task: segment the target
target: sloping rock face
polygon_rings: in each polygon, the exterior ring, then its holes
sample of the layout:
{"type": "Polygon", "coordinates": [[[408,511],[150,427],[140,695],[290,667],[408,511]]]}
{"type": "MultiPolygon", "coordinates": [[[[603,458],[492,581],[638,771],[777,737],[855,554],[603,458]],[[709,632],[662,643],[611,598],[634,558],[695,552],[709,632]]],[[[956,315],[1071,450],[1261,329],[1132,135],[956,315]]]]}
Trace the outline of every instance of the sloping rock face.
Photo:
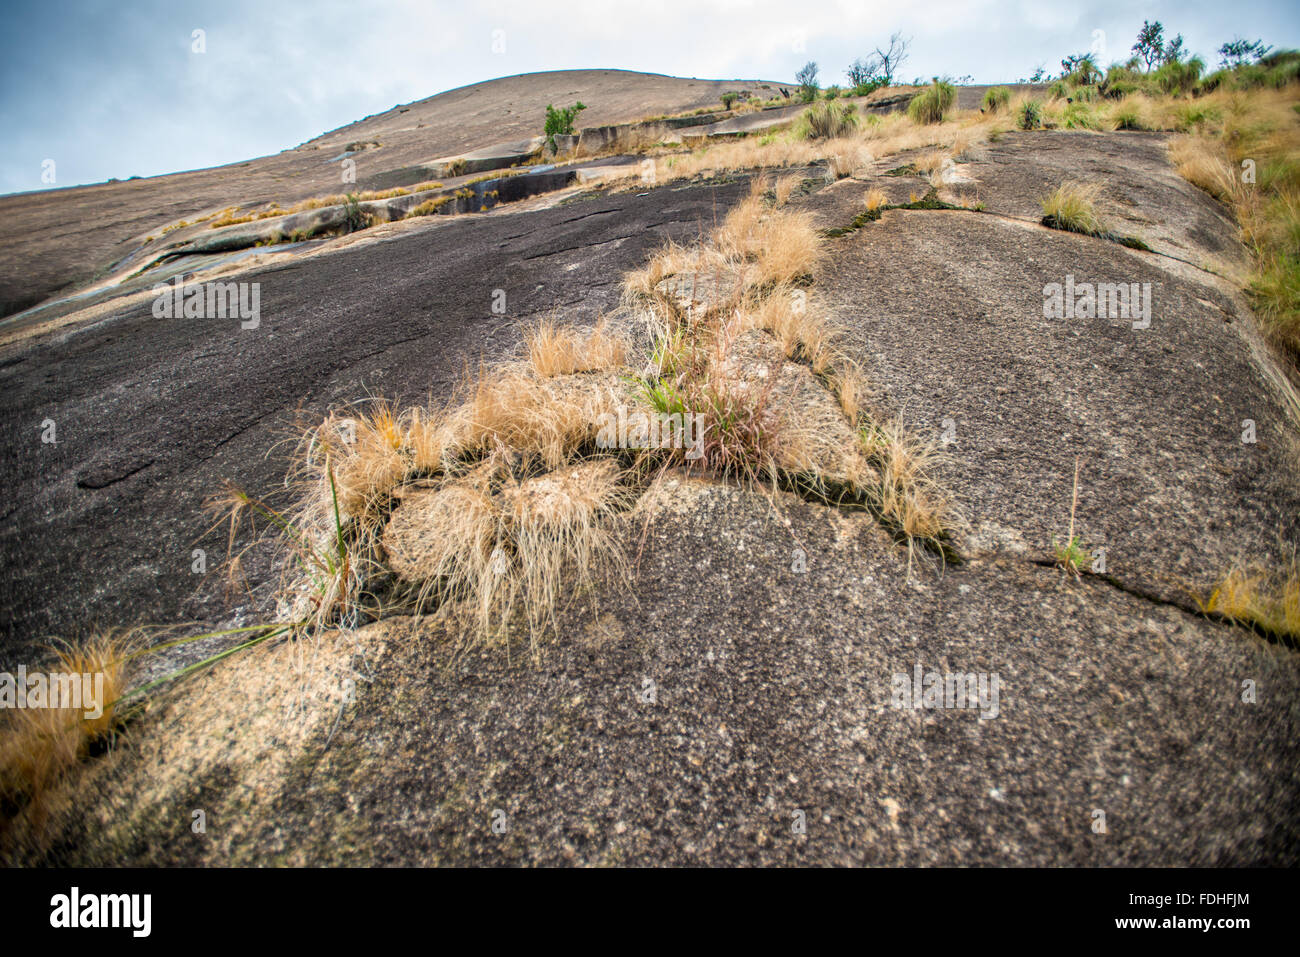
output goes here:
{"type": "Polygon", "coordinates": [[[643,507],[647,530],[630,587],[576,602],[539,662],[492,645],[465,649],[435,622],[402,618],[364,628],[350,638],[352,703],[319,690],[304,734],[261,740],[234,727],[240,714],[269,707],[244,689],[236,663],[206,681],[203,707],[168,707],[171,740],[183,740],[216,722],[210,703],[225,701],[232,731],[209,764],[132,811],[159,727],[139,728],[140,747],[95,770],[97,803],[78,819],[67,862],[425,864],[1162,864],[1294,863],[1300,676],[1295,661],[1240,633],[1092,580],[1069,583],[1056,571],[1013,560],[984,562],[910,578],[899,550],[867,519],[784,498],[776,511],[763,496],[718,485],[670,480],[643,507]],[[998,695],[984,709],[896,707],[896,676],[912,681],[927,673],[997,676],[998,695]],[[208,837],[190,833],[192,808],[208,809],[208,837]],[[1256,704],[1240,700],[1247,678],[1261,691],[1256,704]]]}
{"type": "Polygon", "coordinates": [[[915,423],[947,438],[960,480],[954,486],[973,520],[959,549],[971,555],[1012,554],[1050,560],[1053,541],[1067,538],[1076,458],[1081,463],[1077,525],[1094,549],[1106,548],[1105,572],[1132,588],[1190,606],[1190,588],[1207,586],[1239,557],[1263,558],[1300,536],[1300,486],[1292,405],[1283,381],[1266,373],[1244,304],[1211,274],[1186,272],[1178,262],[1106,242],[973,213],[895,211],[842,241],[825,265],[827,300],[846,327],[845,343],[871,379],[915,423]],[[1124,282],[1150,288],[1149,328],[1141,318],[1049,318],[1044,316],[1044,288],[1070,276],[1078,282],[1124,282]]]}
{"type": "MultiPolygon", "coordinates": [[[[1196,612],[1188,591],[1208,587],[1236,557],[1263,557],[1278,536],[1296,542],[1300,509],[1293,396],[1256,340],[1244,302],[1211,275],[1176,259],[990,212],[895,211],[829,241],[814,287],[884,406],[943,443],[954,465],[940,475],[968,519],[953,541],[964,560],[939,568],[910,558],[867,514],[670,474],[649,488],[629,517],[632,564],[626,582],[575,593],[535,658],[525,642],[471,644],[443,618],[399,618],[230,661],[177,690],[134,726],[128,746],[89,767],[54,841],[23,859],[62,863],[285,863],[1287,865],[1300,862],[1300,656],[1196,612]],[[1074,281],[1150,284],[1150,318],[1059,318],[1045,312],[1049,286],[1074,281]],[[1051,566],[1053,541],[1067,534],[1076,461],[1080,462],[1077,529],[1105,560],[1076,579],[1051,566]],[[306,713],[244,674],[246,670],[300,690],[306,713]],[[322,669],[305,673],[290,663],[316,649],[322,669]],[[208,835],[191,833],[192,809],[208,810],[208,835]],[[281,735],[271,731],[290,717],[307,723],[281,735]]],[[[112,496],[159,485],[147,502],[158,511],[209,474],[179,470],[167,448],[197,435],[257,462],[277,431],[254,421],[314,388],[341,402],[376,370],[408,402],[445,393],[468,352],[504,356],[518,345],[517,323],[563,302],[587,319],[613,306],[621,272],[645,261],[647,225],[670,221],[675,238],[697,236],[745,192],[742,185],[653,191],[440,230],[265,274],[285,312],[271,330],[302,345],[301,359],[270,364],[263,399],[209,433],[201,420],[168,422],[156,463],[99,491],[99,510],[77,512],[113,528],[112,496]],[[430,330],[429,291],[445,286],[482,305],[430,330]],[[491,326],[491,294],[511,268],[525,306],[491,326]],[[378,304],[337,279],[344,268],[392,282],[378,304]],[[350,361],[309,347],[346,328],[350,361]]],[[[56,373],[85,385],[76,407],[94,424],[100,387],[133,414],[110,380],[125,348],[101,338],[143,327],[147,307],[129,324],[42,346],[6,373],[29,384],[56,373]]],[[[293,351],[213,333],[203,346],[228,357],[207,387],[247,397],[249,366],[293,351]]],[[[66,517],[42,541],[11,621],[31,621],[53,561],[78,561],[66,517]]],[[[1097,176],[1119,175],[1124,137],[1068,139],[1097,176]]],[[[53,488],[9,519],[16,529],[45,528],[42,509],[66,515],[68,488],[53,488]]],[[[30,488],[42,464],[15,434],[7,460],[30,488]]],[[[1142,203],[1202,202],[1192,187],[1161,179],[1142,203]]],[[[126,588],[133,562],[97,565],[106,588],[126,588]]],[[[51,451],[69,475],[90,456],[72,441],[51,451]]],[[[146,326],[163,349],[193,331],[153,322],[146,326]]],[[[816,215],[853,185],[796,199],[816,215]]],[[[1011,159],[979,171],[982,185],[1020,175],[1011,159]]],[[[39,421],[37,402],[5,420],[39,421]]]]}
{"type": "Polygon", "coordinates": [[[1222,273],[1236,273],[1245,262],[1233,219],[1221,204],[1183,180],[1170,165],[1167,152],[1169,133],[1104,133],[1055,131],[1045,136],[1034,132],[1008,132],[997,142],[976,149],[950,172],[945,192],[960,202],[983,202],[987,211],[1037,222],[1042,216],[1040,200],[1066,181],[1101,183],[1098,210],[1107,229],[1119,235],[1139,238],[1158,253],[1222,273]]]}
{"type": "Polygon", "coordinates": [[[67,190],[43,191],[0,197],[0,317],[22,310],[101,273],[136,249],[146,236],[171,223],[234,205],[277,201],[284,205],[313,196],[330,195],[341,191],[340,160],[350,157],[356,161],[356,190],[382,189],[441,176],[436,160],[482,149],[484,143],[526,139],[541,134],[547,104],[582,100],[591,105],[581,118],[592,124],[627,123],[655,113],[668,114],[718,105],[723,91],[762,89],[758,81],[709,81],[614,70],[580,70],[534,73],[475,84],[381,112],[277,154],[234,165],[67,190]],[[350,146],[377,143],[361,152],[349,151],[350,146]]]}

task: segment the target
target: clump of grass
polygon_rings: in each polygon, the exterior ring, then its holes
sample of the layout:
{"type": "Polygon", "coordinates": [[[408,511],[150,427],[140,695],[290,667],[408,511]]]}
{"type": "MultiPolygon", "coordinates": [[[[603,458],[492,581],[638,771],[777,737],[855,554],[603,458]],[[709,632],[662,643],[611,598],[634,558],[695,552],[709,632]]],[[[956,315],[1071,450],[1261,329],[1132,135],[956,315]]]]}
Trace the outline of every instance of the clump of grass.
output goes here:
{"type": "Polygon", "coordinates": [[[595,371],[611,371],[621,368],[626,362],[627,344],[623,338],[612,333],[606,323],[602,322],[587,336],[572,327],[550,317],[525,333],[524,337],[530,361],[535,372],[544,377],[595,371]]]}
{"type": "Polygon", "coordinates": [[[944,461],[943,453],[937,445],[913,435],[898,418],[881,423],[870,423],[858,431],[861,447],[866,459],[878,470],[880,482],[870,495],[881,516],[907,543],[910,563],[927,546],[941,552],[947,529],[960,520],[954,502],[935,478],[944,461]]]}
{"type": "MultiPolygon", "coordinates": [[[[1193,134],[1170,141],[1170,156],[1181,176],[1231,206],[1241,228],[1241,237],[1253,257],[1254,269],[1247,288],[1263,332],[1294,366],[1300,366],[1300,165],[1300,127],[1296,122],[1295,89],[1292,85],[1281,91],[1265,88],[1242,90],[1234,84],[1200,99],[1194,106],[1211,117],[1193,134]],[[1256,173],[1252,183],[1246,173],[1248,168],[1256,173]]],[[[1172,123],[1180,125],[1186,116],[1174,115],[1172,123]]]]}
{"type": "Polygon", "coordinates": [[[1021,104],[1017,115],[1016,124],[1019,129],[1026,131],[1036,130],[1042,128],[1042,108],[1040,102],[1033,100],[1027,100],[1021,104]]]}
{"type": "Polygon", "coordinates": [[[410,218],[435,214],[444,206],[454,201],[455,197],[451,195],[445,195],[424,201],[411,209],[406,214],[406,218],[410,218]]]}
{"type": "Polygon", "coordinates": [[[1198,601],[1203,613],[1220,615],[1234,622],[1258,627],[1271,635],[1285,639],[1293,646],[1300,644],[1300,562],[1296,550],[1292,549],[1290,555],[1284,557],[1281,563],[1271,568],[1261,563],[1236,565],[1219,581],[1207,597],[1198,601]]]}
{"type": "Polygon", "coordinates": [[[956,102],[956,90],[952,84],[936,78],[931,85],[915,96],[908,105],[908,115],[914,122],[924,124],[941,123],[956,102]]]}
{"type": "Polygon", "coordinates": [[[1212,140],[1207,137],[1188,136],[1174,139],[1170,145],[1170,155],[1178,173],[1185,179],[1224,202],[1231,202],[1235,197],[1237,187],[1235,175],[1212,140]]]}
{"type": "Polygon", "coordinates": [[[766,209],[762,197],[765,190],[761,180],[756,180],[749,196],[732,210],[712,238],[714,247],[722,257],[745,265],[754,282],[760,285],[774,285],[795,282],[809,274],[818,257],[820,242],[811,213],[784,209],[766,209]]]}
{"type": "Polygon", "coordinates": [[[1250,297],[1270,339],[1296,357],[1300,357],[1300,256],[1294,253],[1278,252],[1263,256],[1257,271],[1249,286],[1250,297]]]}
{"type": "Polygon", "coordinates": [[[941,170],[947,158],[946,154],[939,150],[933,150],[919,157],[915,162],[915,168],[929,178],[933,179],[934,174],[941,170]]]}
{"type": "Polygon", "coordinates": [[[356,194],[347,194],[344,205],[344,222],[342,228],[344,233],[349,233],[367,228],[371,225],[371,218],[369,213],[360,206],[360,197],[356,194]]]}
{"type": "Polygon", "coordinates": [[[626,568],[626,558],[615,531],[618,517],[630,504],[630,492],[617,465],[610,460],[580,462],[534,476],[517,477],[501,467],[501,459],[489,459],[462,477],[449,478],[436,489],[394,512],[384,539],[394,551],[392,562],[405,576],[423,582],[424,598],[467,615],[480,639],[503,635],[517,616],[525,620],[534,649],[539,638],[555,625],[555,615],[565,596],[579,593],[600,578],[616,577],[626,568]]]}
{"type": "Polygon", "coordinates": [[[1063,184],[1041,201],[1043,212],[1043,224],[1052,228],[1089,235],[1102,235],[1105,230],[1096,209],[1096,202],[1101,189],[1099,184],[1068,183],[1063,184]]]}
{"type": "Polygon", "coordinates": [[[529,368],[503,367],[489,371],[483,370],[471,388],[467,401],[450,414],[448,424],[456,447],[461,454],[480,457],[498,450],[507,450],[532,467],[554,469],[566,465],[579,450],[593,442],[597,431],[596,418],[608,399],[596,386],[582,392],[549,386],[552,380],[538,378],[529,368]]]}
{"type": "Polygon", "coordinates": [[[119,703],[125,691],[127,657],[138,642],[137,633],[104,633],[79,646],[69,645],[57,647],[49,671],[62,674],[102,676],[101,699],[92,704],[83,700],[80,706],[5,708],[0,730],[0,817],[12,819],[22,810],[30,827],[41,829],[50,811],[49,799],[87,754],[116,731],[123,716],[119,703]],[[98,710],[98,717],[85,716],[98,710]]]}
{"type": "Polygon", "coordinates": [[[1011,100],[1011,92],[1009,88],[1004,86],[999,86],[988,89],[983,98],[982,105],[984,110],[990,113],[996,113],[1006,110],[1011,100]]]}
{"type": "Polygon", "coordinates": [[[239,215],[231,214],[223,216],[215,220],[210,224],[210,228],[214,229],[232,225],[247,223],[257,218],[254,214],[248,213],[249,214],[239,215]]]}
{"type": "Polygon", "coordinates": [[[788,203],[793,193],[801,184],[801,178],[797,176],[783,176],[776,180],[774,187],[774,198],[776,206],[782,206],[788,203]]]}
{"type": "Polygon", "coordinates": [[[848,136],[857,128],[856,107],[852,104],[839,104],[832,102],[819,102],[804,113],[801,118],[799,129],[802,136],[807,139],[828,139],[848,136]]]}
{"type": "Polygon", "coordinates": [[[875,213],[887,205],[889,201],[887,194],[878,187],[871,187],[866,193],[864,197],[864,202],[867,210],[871,213],[875,213]]]}
{"type": "Polygon", "coordinates": [[[810,305],[801,291],[783,285],[770,291],[758,300],[745,303],[737,311],[731,331],[739,332],[753,327],[769,332],[780,344],[787,358],[805,363],[818,375],[825,373],[835,357],[831,345],[835,332],[822,312],[810,305]]]}
{"type": "Polygon", "coordinates": [[[1078,102],[1067,105],[1062,115],[1062,126],[1066,129],[1079,129],[1091,131],[1101,131],[1104,127],[1104,121],[1100,115],[1087,104],[1078,102]]]}
{"type": "Polygon", "coordinates": [[[1188,94],[1193,92],[1197,86],[1204,68],[1204,63],[1199,57],[1192,57],[1184,61],[1172,61],[1165,63],[1154,72],[1152,79],[1163,92],[1169,94],[1188,94]]]}
{"type": "Polygon", "coordinates": [[[1137,99],[1133,97],[1125,97],[1110,114],[1117,130],[1134,131],[1147,130],[1151,128],[1137,99]]]}

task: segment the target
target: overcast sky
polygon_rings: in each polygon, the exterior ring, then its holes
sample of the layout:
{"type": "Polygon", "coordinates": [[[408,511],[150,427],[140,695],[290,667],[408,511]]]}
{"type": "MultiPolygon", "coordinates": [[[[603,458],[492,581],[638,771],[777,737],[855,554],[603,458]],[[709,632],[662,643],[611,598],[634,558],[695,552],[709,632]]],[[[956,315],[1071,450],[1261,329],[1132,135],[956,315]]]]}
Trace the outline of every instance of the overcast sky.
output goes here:
{"type": "Polygon", "coordinates": [[[1300,2],[1090,0],[1080,3],[973,0],[933,0],[908,7],[897,0],[816,0],[802,3],[785,0],[563,0],[364,3],[359,0],[220,0],[213,2],[98,0],[8,0],[0,42],[0,193],[42,188],[42,163],[53,158],[59,186],[212,166],[281,151],[371,113],[489,78],[552,69],[617,68],[716,79],[789,79],[807,59],[819,62],[823,84],[844,81],[843,68],[898,29],[914,39],[904,78],[973,75],[976,82],[1014,81],[1042,65],[1059,70],[1060,57],[1102,45],[1102,63],[1124,59],[1144,18],[1160,20],[1213,66],[1218,45],[1238,34],[1283,47],[1300,47],[1300,2]],[[194,53],[193,31],[203,29],[206,52],[194,53]]]}

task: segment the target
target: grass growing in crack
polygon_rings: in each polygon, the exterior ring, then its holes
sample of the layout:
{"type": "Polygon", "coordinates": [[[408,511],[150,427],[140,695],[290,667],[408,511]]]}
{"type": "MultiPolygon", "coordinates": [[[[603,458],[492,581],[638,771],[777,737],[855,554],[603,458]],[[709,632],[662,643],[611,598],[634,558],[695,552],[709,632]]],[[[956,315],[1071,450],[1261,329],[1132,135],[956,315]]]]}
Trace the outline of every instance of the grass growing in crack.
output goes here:
{"type": "Polygon", "coordinates": [[[597,578],[624,577],[626,560],[614,525],[631,500],[618,464],[609,460],[587,461],[536,474],[515,475],[500,458],[489,458],[462,476],[449,477],[394,513],[387,537],[393,565],[409,579],[421,581],[421,607],[430,600],[447,613],[468,621],[471,632],[484,640],[504,635],[515,617],[523,619],[534,647],[543,634],[554,629],[556,611],[566,598],[596,582],[597,578]]]}
{"type": "MultiPolygon", "coordinates": [[[[299,607],[294,610],[294,620],[309,622],[318,630],[348,619],[357,609],[361,562],[352,545],[351,536],[345,534],[333,468],[328,462],[326,467],[329,495],[329,512],[333,527],[323,536],[320,529],[297,525],[289,516],[231,484],[226,494],[211,501],[209,506],[224,513],[224,520],[228,522],[232,546],[241,524],[247,519],[255,529],[256,517],[265,520],[283,536],[304,577],[305,586],[298,590],[299,607]]],[[[239,569],[238,555],[229,563],[233,574],[239,569]]]]}
{"type": "Polygon", "coordinates": [[[435,214],[448,204],[454,202],[455,197],[451,195],[445,195],[427,200],[417,205],[408,211],[405,218],[411,218],[435,214]]]}
{"type": "Polygon", "coordinates": [[[935,477],[944,463],[944,455],[938,446],[913,434],[899,418],[882,422],[871,422],[859,429],[859,439],[864,453],[879,475],[879,485],[868,492],[870,502],[907,545],[910,564],[927,550],[944,555],[947,530],[961,521],[955,503],[935,477]]]}
{"type": "Polygon", "coordinates": [[[1064,542],[1059,544],[1053,536],[1052,545],[1057,565],[1067,574],[1073,574],[1077,581],[1081,576],[1081,570],[1091,559],[1088,547],[1081,536],[1075,533],[1075,523],[1078,497],[1081,460],[1076,458],[1076,463],[1073,486],[1072,500],[1068,533],[1064,542]]]}
{"type": "Polygon", "coordinates": [[[806,363],[817,374],[823,374],[834,359],[830,343],[836,333],[824,315],[810,304],[803,290],[780,284],[755,301],[751,299],[741,304],[735,315],[733,331],[737,332],[752,328],[761,329],[771,334],[781,345],[787,359],[806,363]]]}
{"type": "Polygon", "coordinates": [[[1096,203],[1101,190],[1100,184],[1090,184],[1067,182],[1042,199],[1043,224],[1052,228],[1088,235],[1101,235],[1105,230],[1096,208],[1096,203]]]}
{"type": "Polygon", "coordinates": [[[1261,563],[1237,564],[1217,583],[1208,596],[1196,598],[1203,613],[1218,615],[1235,623],[1254,627],[1295,647],[1300,645],[1300,557],[1294,548],[1277,564],[1271,567],[1261,563]]]}

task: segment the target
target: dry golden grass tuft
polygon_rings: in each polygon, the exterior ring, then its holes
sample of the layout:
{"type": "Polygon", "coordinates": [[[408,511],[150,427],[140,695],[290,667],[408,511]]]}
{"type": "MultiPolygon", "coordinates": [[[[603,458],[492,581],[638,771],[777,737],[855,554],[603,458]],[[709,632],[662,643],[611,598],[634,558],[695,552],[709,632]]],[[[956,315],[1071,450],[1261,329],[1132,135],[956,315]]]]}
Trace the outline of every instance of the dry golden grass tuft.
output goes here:
{"type": "Polygon", "coordinates": [[[791,175],[777,178],[774,188],[775,202],[777,206],[783,206],[788,203],[792,195],[802,182],[800,177],[791,175]]]}
{"type": "Polygon", "coordinates": [[[873,213],[887,205],[889,201],[887,194],[878,187],[872,187],[866,191],[864,198],[864,202],[868,211],[873,213]]]}
{"type": "Polygon", "coordinates": [[[634,495],[624,481],[625,474],[613,460],[578,460],[549,471],[517,477],[508,456],[493,455],[463,474],[447,475],[432,487],[398,490],[403,504],[395,510],[383,535],[392,567],[406,580],[421,584],[421,607],[432,599],[440,609],[469,620],[473,635],[484,640],[506,635],[513,620],[523,620],[533,645],[556,624],[555,613],[566,598],[600,580],[617,580],[626,571],[626,559],[618,534],[618,517],[631,506],[634,495]]]}
{"type": "Polygon", "coordinates": [[[1106,229],[1095,206],[1102,190],[1100,184],[1090,183],[1066,182],[1041,200],[1045,224],[1057,229],[1090,235],[1099,235],[1106,229]]]}
{"type": "Polygon", "coordinates": [[[835,368],[832,378],[832,387],[846,417],[855,428],[866,414],[866,404],[870,395],[869,386],[865,375],[856,363],[844,357],[836,357],[835,368]]]}
{"type": "Polygon", "coordinates": [[[787,358],[807,363],[817,375],[826,372],[834,359],[831,344],[836,332],[824,314],[808,302],[808,297],[803,290],[782,285],[774,288],[755,300],[749,300],[738,309],[734,321],[738,330],[753,328],[761,329],[771,334],[781,345],[787,358]]]}
{"type": "Polygon", "coordinates": [[[551,469],[566,465],[579,448],[592,442],[596,432],[596,415],[606,399],[598,385],[586,390],[553,388],[547,379],[539,379],[527,366],[504,366],[482,371],[466,402],[450,414],[449,425],[457,449],[464,453],[481,456],[497,453],[512,454],[551,469]]]}
{"type": "Polygon", "coordinates": [[[319,507],[328,505],[332,509],[335,499],[342,519],[364,519],[406,472],[409,463],[403,452],[406,441],[406,432],[390,404],[376,401],[367,411],[354,413],[340,412],[332,414],[316,428],[308,431],[301,450],[304,472],[311,477],[319,507]]]}
{"type": "Polygon", "coordinates": [[[524,334],[530,362],[535,372],[542,377],[549,377],[594,371],[616,371],[626,364],[627,344],[623,338],[611,332],[607,323],[602,320],[590,334],[586,334],[551,317],[524,334]]]}
{"type": "Polygon", "coordinates": [[[1261,563],[1235,565],[1200,604],[1206,614],[1217,614],[1235,622],[1256,625],[1275,636],[1289,640],[1292,645],[1300,644],[1300,558],[1294,548],[1279,564],[1271,568],[1261,563]]]}
{"type": "Polygon", "coordinates": [[[941,170],[947,158],[947,154],[940,150],[933,150],[924,154],[917,159],[914,164],[919,171],[932,178],[937,172],[941,170]]]}
{"type": "Polygon", "coordinates": [[[669,241],[661,250],[652,256],[644,267],[627,273],[624,278],[624,290],[634,296],[649,297],[655,296],[655,287],[666,278],[680,274],[702,272],[720,275],[729,274],[734,271],[735,265],[727,260],[723,254],[711,246],[701,246],[688,247],[669,241]]]}
{"type": "Polygon", "coordinates": [[[747,271],[750,281],[761,286],[793,282],[809,275],[819,256],[820,241],[811,213],[780,209],[766,209],[759,193],[755,192],[735,206],[712,237],[714,246],[725,258],[750,266],[747,271]]]}
{"type": "Polygon", "coordinates": [[[687,154],[672,154],[656,157],[656,180],[661,183],[683,178],[760,169],[782,169],[833,160],[836,173],[845,175],[880,158],[901,152],[929,147],[950,147],[960,138],[969,146],[1014,127],[1014,118],[1009,114],[984,115],[974,111],[952,112],[942,123],[918,124],[902,113],[869,118],[848,134],[826,139],[811,140],[802,138],[795,129],[712,144],[687,154]]]}
{"type": "MultiPolygon", "coordinates": [[[[626,577],[626,557],[615,531],[620,514],[632,506],[634,497],[622,482],[622,471],[610,460],[583,463],[524,481],[505,490],[505,531],[513,547],[512,566],[518,581],[518,598],[533,638],[556,626],[555,611],[564,595],[592,587],[598,578],[608,579],[626,577]]],[[[509,620],[511,609],[507,609],[502,620],[509,620]]]]}
{"type": "Polygon", "coordinates": [[[1171,158],[1178,173],[1185,179],[1224,202],[1231,202],[1235,199],[1237,191],[1236,175],[1228,164],[1220,144],[1207,136],[1182,136],[1172,140],[1169,147],[1171,158]]]}
{"type": "Polygon", "coordinates": [[[937,480],[937,475],[946,463],[946,458],[939,445],[912,434],[898,418],[879,424],[870,424],[860,432],[864,455],[879,471],[881,479],[875,502],[882,516],[906,538],[910,556],[916,556],[924,543],[938,543],[947,530],[961,521],[955,502],[937,480]]]}
{"type": "Polygon", "coordinates": [[[126,658],[140,642],[137,632],[103,634],[80,646],[60,646],[47,670],[55,674],[103,676],[101,698],[91,707],[83,700],[80,707],[5,708],[0,734],[0,818],[24,821],[31,829],[42,829],[50,809],[47,803],[93,746],[114,734],[121,717],[119,702],[125,691],[126,658]],[[86,712],[100,711],[99,716],[87,717],[86,712]]]}

